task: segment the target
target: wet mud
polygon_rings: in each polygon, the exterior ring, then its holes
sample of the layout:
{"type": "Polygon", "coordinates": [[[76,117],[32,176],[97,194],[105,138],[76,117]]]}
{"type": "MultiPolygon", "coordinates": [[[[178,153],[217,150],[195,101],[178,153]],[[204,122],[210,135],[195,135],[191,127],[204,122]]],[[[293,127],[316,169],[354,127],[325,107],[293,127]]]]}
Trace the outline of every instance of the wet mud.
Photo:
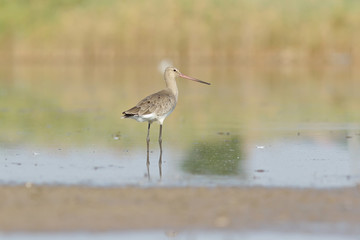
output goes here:
{"type": "Polygon", "coordinates": [[[246,187],[242,188],[224,187],[205,188],[201,187],[183,188],[143,188],[135,187],[103,188],[68,186],[40,186],[29,185],[25,186],[0,186],[0,228],[1,232],[18,231],[99,231],[161,229],[210,229],[243,230],[270,229],[296,231],[317,226],[327,232],[357,233],[360,223],[360,187],[336,189],[312,189],[278,188],[246,187]]]}

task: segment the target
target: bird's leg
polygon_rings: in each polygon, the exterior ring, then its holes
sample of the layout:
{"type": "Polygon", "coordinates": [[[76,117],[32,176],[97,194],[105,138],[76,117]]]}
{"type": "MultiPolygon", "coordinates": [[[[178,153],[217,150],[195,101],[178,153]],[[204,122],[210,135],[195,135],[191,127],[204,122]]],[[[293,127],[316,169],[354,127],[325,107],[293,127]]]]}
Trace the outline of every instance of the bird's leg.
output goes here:
{"type": "Polygon", "coordinates": [[[162,176],[162,124],[160,124],[159,139],[160,152],[159,161],[158,166],[159,164],[159,175],[161,180],[162,176]]]}
{"type": "Polygon", "coordinates": [[[149,145],[150,139],[149,135],[151,123],[149,121],[148,126],[148,131],[146,140],[147,142],[147,166],[150,164],[149,159],[149,145]]]}
{"type": "Polygon", "coordinates": [[[158,165],[159,167],[159,173],[160,179],[161,181],[162,175],[162,150],[160,153],[158,165]]]}
{"type": "Polygon", "coordinates": [[[162,124],[160,124],[159,139],[160,153],[161,155],[162,153],[162,124]]]}

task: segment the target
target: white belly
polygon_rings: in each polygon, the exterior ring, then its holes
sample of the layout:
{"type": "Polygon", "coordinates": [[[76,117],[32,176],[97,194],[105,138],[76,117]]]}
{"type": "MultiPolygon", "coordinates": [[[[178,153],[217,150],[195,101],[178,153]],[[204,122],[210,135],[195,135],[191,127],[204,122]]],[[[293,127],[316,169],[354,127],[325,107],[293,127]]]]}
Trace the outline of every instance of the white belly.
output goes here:
{"type": "Polygon", "coordinates": [[[175,107],[170,110],[170,111],[163,115],[159,116],[158,115],[154,113],[138,116],[133,116],[130,118],[137,120],[139,122],[152,122],[150,123],[157,121],[162,125],[166,117],[172,113],[175,107]]]}

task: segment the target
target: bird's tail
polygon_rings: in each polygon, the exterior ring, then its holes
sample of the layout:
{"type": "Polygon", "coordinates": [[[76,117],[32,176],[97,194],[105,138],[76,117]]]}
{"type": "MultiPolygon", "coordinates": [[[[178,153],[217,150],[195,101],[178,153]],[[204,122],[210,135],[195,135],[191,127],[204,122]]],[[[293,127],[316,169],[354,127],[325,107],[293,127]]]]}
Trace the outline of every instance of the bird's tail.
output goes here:
{"type": "Polygon", "coordinates": [[[133,114],[128,114],[124,112],[121,114],[125,114],[120,118],[123,119],[130,118],[135,115],[133,114]]]}

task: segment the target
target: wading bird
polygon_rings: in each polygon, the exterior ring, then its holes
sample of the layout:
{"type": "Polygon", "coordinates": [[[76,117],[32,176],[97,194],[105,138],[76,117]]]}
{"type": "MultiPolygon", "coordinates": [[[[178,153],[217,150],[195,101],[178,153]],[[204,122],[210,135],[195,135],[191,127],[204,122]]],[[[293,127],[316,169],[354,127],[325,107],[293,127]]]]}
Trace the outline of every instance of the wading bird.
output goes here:
{"type": "Polygon", "coordinates": [[[150,95],[141,100],[137,105],[123,112],[123,118],[129,118],[134,119],[140,122],[148,122],[148,129],[146,141],[147,141],[147,165],[149,165],[149,144],[150,140],[149,136],[150,128],[151,124],[156,121],[160,123],[159,139],[160,153],[159,164],[161,164],[162,148],[162,126],[165,119],[174,109],[176,105],[178,98],[178,89],[176,83],[176,77],[184,78],[205,84],[210,85],[210,83],[202,81],[198,79],[187,76],[183,74],[177,69],[173,67],[169,67],[165,69],[164,76],[166,88],[160,91],[150,95]]]}

